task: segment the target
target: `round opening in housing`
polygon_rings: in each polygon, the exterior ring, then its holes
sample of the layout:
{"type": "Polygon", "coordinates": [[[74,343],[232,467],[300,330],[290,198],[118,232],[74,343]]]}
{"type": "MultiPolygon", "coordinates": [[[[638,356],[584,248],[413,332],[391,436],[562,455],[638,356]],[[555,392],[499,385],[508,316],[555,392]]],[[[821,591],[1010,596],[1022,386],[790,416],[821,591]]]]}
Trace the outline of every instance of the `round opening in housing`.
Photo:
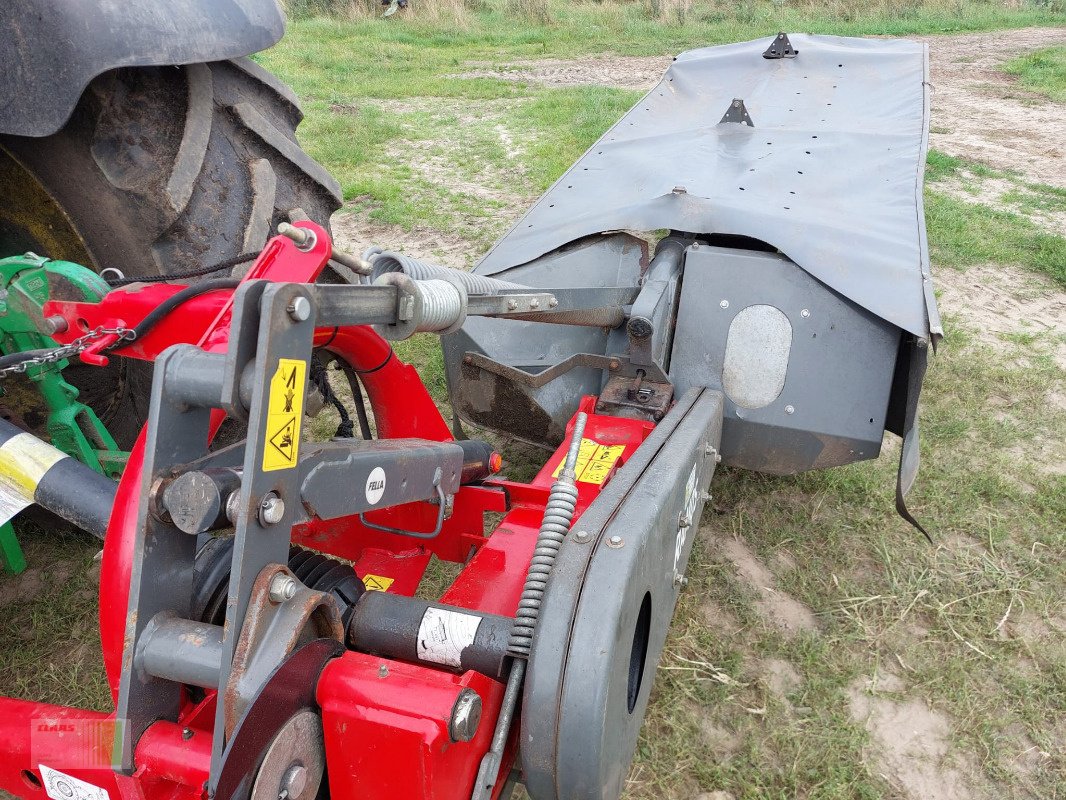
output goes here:
{"type": "Polygon", "coordinates": [[[641,605],[634,631],[628,674],[627,708],[631,714],[636,705],[642,683],[646,660],[650,630],[651,600],[650,592],[646,592],[641,605]]]}

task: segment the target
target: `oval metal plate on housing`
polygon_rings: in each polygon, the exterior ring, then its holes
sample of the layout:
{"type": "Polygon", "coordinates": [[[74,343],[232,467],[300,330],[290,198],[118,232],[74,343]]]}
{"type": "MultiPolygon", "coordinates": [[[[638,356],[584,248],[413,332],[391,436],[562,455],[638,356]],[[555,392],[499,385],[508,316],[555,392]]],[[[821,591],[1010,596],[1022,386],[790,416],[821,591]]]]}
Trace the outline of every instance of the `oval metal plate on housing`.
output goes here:
{"type": "Polygon", "coordinates": [[[722,382],[725,393],[737,406],[750,409],[763,408],[777,399],[784,387],[792,341],[792,326],[787,316],[773,305],[760,304],[747,306],[737,314],[730,325],[725,349],[722,382]]]}

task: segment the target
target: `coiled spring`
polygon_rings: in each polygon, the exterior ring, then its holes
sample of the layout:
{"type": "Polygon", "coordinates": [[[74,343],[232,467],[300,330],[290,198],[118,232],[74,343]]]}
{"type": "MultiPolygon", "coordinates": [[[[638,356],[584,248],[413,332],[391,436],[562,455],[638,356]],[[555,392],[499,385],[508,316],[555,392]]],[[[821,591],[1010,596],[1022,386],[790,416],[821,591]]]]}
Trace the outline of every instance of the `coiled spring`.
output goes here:
{"type": "Polygon", "coordinates": [[[372,279],[389,272],[401,272],[416,280],[427,280],[446,277],[459,280],[470,294],[495,294],[501,290],[527,288],[522,285],[470,272],[443,267],[418,260],[404,254],[372,248],[363,253],[373,266],[372,279]]]}
{"type": "Polygon", "coordinates": [[[462,311],[462,299],[457,288],[445,280],[431,279],[418,281],[417,286],[422,298],[422,317],[418,325],[418,331],[434,332],[443,330],[456,323],[462,311]]]}
{"type": "Polygon", "coordinates": [[[558,553],[572,522],[578,498],[574,470],[587,418],[587,414],[579,413],[575,422],[571,442],[563,469],[550,491],[534,552],[528,571],[515,620],[509,639],[508,650],[514,656],[527,658],[531,651],[533,637],[539,616],[548,579],[557,557],[558,553]]]}

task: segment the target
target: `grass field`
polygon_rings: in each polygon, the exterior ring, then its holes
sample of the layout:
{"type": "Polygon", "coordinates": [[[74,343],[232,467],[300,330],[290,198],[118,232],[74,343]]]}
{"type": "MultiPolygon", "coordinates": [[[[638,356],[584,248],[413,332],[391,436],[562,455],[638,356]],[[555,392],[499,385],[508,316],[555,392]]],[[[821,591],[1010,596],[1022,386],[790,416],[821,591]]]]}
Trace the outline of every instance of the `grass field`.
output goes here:
{"type": "Polygon", "coordinates": [[[1005,71],[1019,77],[1022,84],[1028,88],[1058,101],[1066,101],[1066,45],[1038,50],[1019,57],[1005,65],[1005,71]]]}
{"type": "MultiPolygon", "coordinates": [[[[896,442],[889,437],[880,460],[786,479],[726,470],[716,478],[714,505],[706,511],[627,791],[627,798],[735,798],[1066,798],[1066,182],[1062,151],[1043,150],[1023,166],[986,160],[951,145],[955,121],[937,119],[934,93],[934,138],[927,169],[926,208],[930,246],[947,332],[922,394],[923,470],[910,504],[935,537],[932,547],[893,514],[896,442]]],[[[412,0],[412,10],[385,21],[343,4],[299,3],[286,40],[257,59],[291,84],[304,102],[301,141],[341,182],[347,202],[333,224],[345,246],[392,245],[468,267],[552,181],[633,103],[677,51],[696,46],[755,38],[784,29],[847,35],[925,35],[933,53],[953,42],[969,58],[970,38],[993,45],[1010,29],[1055,27],[993,64],[1008,89],[982,77],[969,89],[977,99],[1066,120],[1066,9],[1058,2],[812,2],[668,3],[658,19],[644,3],[547,3],[547,16],[507,14],[508,0],[433,5],[412,0]]],[[[0,692],[105,708],[93,611],[92,542],[27,527],[24,539],[32,570],[19,578],[0,578],[0,692]]],[[[417,339],[403,349],[443,400],[442,364],[435,340],[417,339]]],[[[509,450],[509,471],[529,471],[528,450],[509,450]]]]}

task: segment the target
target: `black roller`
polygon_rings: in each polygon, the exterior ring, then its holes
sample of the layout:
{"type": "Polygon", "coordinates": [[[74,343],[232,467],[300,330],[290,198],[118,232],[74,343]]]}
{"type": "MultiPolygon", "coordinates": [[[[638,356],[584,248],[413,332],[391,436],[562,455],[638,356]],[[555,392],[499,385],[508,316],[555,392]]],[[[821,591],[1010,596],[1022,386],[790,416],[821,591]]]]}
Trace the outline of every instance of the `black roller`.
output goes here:
{"type": "Polygon", "coordinates": [[[8,499],[26,504],[35,503],[99,538],[104,538],[114,502],[117,486],[115,482],[45,442],[0,418],[0,462],[7,477],[7,492],[20,495],[8,499]]]}

